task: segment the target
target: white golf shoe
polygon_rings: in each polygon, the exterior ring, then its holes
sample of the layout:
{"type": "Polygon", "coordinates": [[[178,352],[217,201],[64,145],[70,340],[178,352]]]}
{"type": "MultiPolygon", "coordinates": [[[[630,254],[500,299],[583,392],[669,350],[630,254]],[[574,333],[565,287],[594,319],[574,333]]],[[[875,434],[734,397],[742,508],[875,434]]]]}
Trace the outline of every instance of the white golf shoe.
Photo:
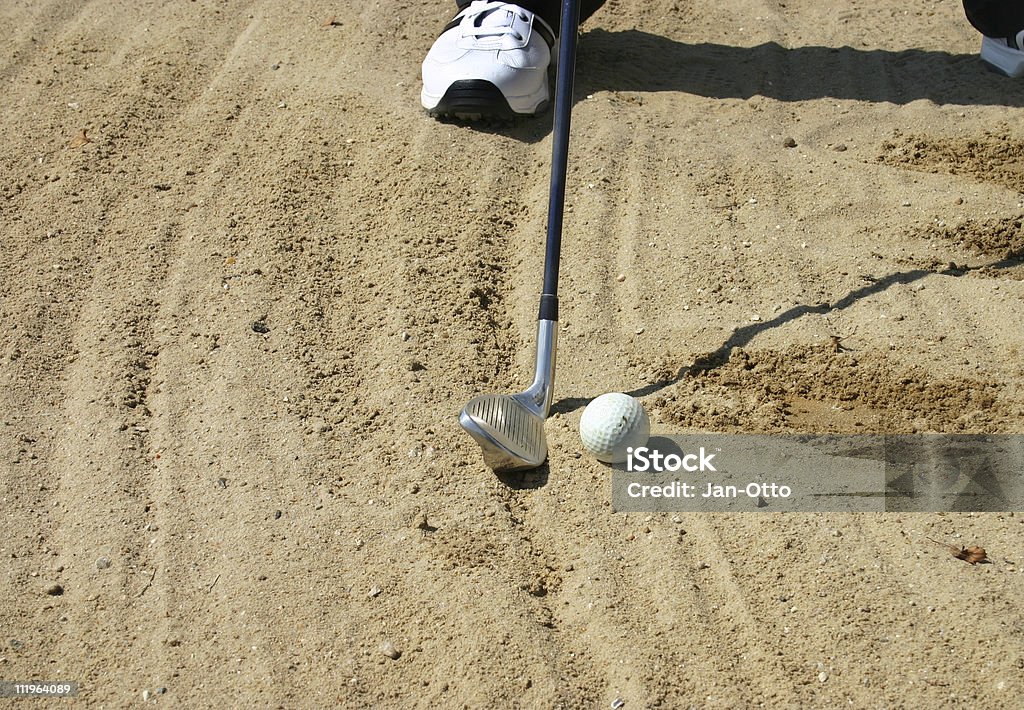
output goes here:
{"type": "Polygon", "coordinates": [[[505,120],[543,112],[549,104],[548,68],[554,59],[555,38],[550,26],[533,13],[511,3],[476,0],[461,12],[446,26],[429,51],[422,65],[423,86],[420,101],[430,115],[437,117],[453,117],[466,120],[493,119],[505,120]]]}
{"type": "Polygon", "coordinates": [[[1024,76],[1024,34],[1024,30],[1012,38],[1001,38],[983,37],[980,56],[982,60],[997,71],[1010,77],[1017,78],[1024,76]]]}

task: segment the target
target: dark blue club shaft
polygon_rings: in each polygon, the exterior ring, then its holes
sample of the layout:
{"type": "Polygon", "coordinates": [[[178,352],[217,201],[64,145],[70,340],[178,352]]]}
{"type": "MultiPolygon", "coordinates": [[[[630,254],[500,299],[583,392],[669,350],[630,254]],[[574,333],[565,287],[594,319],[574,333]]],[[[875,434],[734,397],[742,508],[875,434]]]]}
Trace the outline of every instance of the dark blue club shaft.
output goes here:
{"type": "Polygon", "coordinates": [[[557,292],[566,185],[570,128],[572,107],[579,10],[579,0],[562,0],[560,34],[556,77],[553,128],[553,142],[543,289],[541,298],[539,319],[558,321],[558,307],[557,292]]]}

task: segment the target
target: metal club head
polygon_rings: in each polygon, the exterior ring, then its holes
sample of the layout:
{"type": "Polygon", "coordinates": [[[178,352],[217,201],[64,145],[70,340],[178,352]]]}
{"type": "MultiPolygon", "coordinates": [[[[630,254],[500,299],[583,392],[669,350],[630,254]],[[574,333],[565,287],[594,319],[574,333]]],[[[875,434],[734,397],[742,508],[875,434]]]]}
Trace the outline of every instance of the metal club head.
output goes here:
{"type": "Polygon", "coordinates": [[[557,334],[556,321],[541,320],[538,324],[538,334],[534,381],[527,391],[513,395],[480,395],[470,400],[460,414],[460,424],[481,446],[485,463],[497,473],[538,468],[547,458],[547,446],[544,429],[552,398],[557,334]]]}
{"type": "Polygon", "coordinates": [[[512,471],[534,468],[543,464],[547,455],[547,446],[544,431],[544,418],[521,399],[523,395],[481,395],[471,399],[460,415],[460,424],[481,446],[485,463],[496,472],[512,471]]]}

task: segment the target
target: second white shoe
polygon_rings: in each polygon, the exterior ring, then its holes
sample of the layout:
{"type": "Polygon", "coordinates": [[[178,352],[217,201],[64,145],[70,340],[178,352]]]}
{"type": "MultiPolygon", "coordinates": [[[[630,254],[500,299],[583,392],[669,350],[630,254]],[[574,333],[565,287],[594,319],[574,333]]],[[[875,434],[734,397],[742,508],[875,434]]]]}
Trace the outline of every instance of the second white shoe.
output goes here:
{"type": "Polygon", "coordinates": [[[1024,32],[1020,32],[1013,38],[1004,38],[1000,39],[984,36],[980,55],[981,59],[995,70],[1012,78],[1024,77],[1024,32]]]}
{"type": "Polygon", "coordinates": [[[465,119],[507,119],[544,112],[549,102],[548,69],[553,60],[554,32],[539,16],[514,4],[477,0],[460,12],[442,32],[429,51],[422,65],[423,88],[421,94],[421,104],[432,116],[465,119]]]}

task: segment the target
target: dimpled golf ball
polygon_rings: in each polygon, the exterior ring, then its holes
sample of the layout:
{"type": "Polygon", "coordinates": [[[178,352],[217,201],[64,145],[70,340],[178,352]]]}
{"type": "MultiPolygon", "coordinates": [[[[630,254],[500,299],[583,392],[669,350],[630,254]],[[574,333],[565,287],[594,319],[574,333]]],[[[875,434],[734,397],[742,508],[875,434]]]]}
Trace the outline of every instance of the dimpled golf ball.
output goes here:
{"type": "Polygon", "coordinates": [[[608,463],[621,463],[627,460],[629,447],[635,448],[646,444],[650,434],[650,421],[639,400],[623,393],[607,393],[596,398],[585,408],[580,421],[580,435],[585,449],[600,461],[608,463]]]}

